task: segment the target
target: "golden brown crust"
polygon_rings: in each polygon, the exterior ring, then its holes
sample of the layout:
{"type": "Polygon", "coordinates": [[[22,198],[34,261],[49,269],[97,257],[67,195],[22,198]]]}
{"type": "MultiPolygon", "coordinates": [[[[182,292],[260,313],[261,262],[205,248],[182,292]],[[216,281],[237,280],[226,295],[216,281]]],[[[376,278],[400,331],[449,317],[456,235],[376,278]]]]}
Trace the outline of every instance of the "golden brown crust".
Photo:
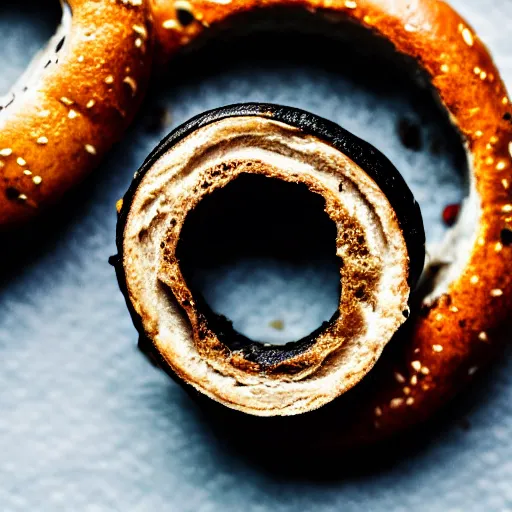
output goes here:
{"type": "Polygon", "coordinates": [[[351,445],[355,439],[370,442],[425,419],[463,387],[474,374],[497,350],[507,332],[512,304],[512,196],[512,129],[509,100],[505,87],[487,50],[470,25],[444,2],[428,0],[276,0],[198,0],[177,3],[180,9],[189,10],[197,21],[184,26],[177,20],[175,5],[155,0],[154,15],[162,56],[169,57],[209,28],[219,25],[235,15],[265,7],[286,6],[322,12],[337,13],[366,27],[392,42],[398,52],[414,59],[428,74],[453,123],[466,141],[472,184],[479,213],[478,222],[468,253],[440,296],[425,303],[422,313],[415,321],[413,332],[401,351],[381,364],[379,381],[358,405],[358,412],[339,431],[339,443],[351,445]]]}
{"type": "Polygon", "coordinates": [[[54,202],[79,181],[96,165],[103,154],[119,139],[135,113],[143,97],[150,71],[152,48],[151,26],[148,20],[147,2],[136,0],[102,0],[94,2],[82,0],[68,0],[73,13],[71,29],[59,54],[59,62],[44,69],[38,81],[16,98],[13,104],[0,113],[0,228],[11,227],[35,216],[43,207],[54,202]]]}

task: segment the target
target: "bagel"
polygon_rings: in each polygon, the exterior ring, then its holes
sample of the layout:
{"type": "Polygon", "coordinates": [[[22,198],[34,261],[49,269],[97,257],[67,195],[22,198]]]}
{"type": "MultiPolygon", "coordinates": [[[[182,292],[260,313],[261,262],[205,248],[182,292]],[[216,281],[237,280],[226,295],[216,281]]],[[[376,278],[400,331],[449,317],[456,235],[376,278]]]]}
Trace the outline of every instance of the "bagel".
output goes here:
{"type": "MultiPolygon", "coordinates": [[[[319,408],[354,386],[373,366],[388,341],[409,314],[408,298],[423,268],[425,238],[420,210],[405,182],[389,161],[374,148],[330,122],[296,109],[263,104],[247,104],[228,107],[206,113],[179,128],[161,143],[138,173],[130,192],[123,201],[120,229],[124,277],[128,297],[145,334],[165,361],[165,366],[201,392],[234,409],[260,416],[293,415],[319,408]],[[335,316],[311,336],[283,347],[267,346],[243,337],[224,319],[211,311],[200,294],[189,285],[192,271],[199,256],[212,261],[230,245],[229,237],[222,237],[222,208],[228,208],[228,220],[244,209],[243,204],[255,198],[250,216],[263,217],[268,197],[255,191],[278,180],[320,197],[330,223],[327,245],[338,257],[341,295],[335,316]],[[235,185],[234,196],[213,199],[221,190],[224,194],[235,185]],[[180,307],[186,312],[189,321],[184,323],[180,307]],[[205,214],[206,201],[214,201],[205,214]]],[[[291,193],[283,190],[277,200],[295,225],[304,215],[304,198],[295,209],[285,201],[291,193]]],[[[250,240],[258,230],[259,220],[234,226],[237,234],[229,250],[237,250],[246,229],[250,240]]],[[[305,222],[302,230],[316,229],[305,222]]],[[[263,242],[249,241],[249,248],[263,242]]]]}
{"type": "Polygon", "coordinates": [[[87,175],[99,161],[101,157],[121,136],[135,114],[142,99],[150,75],[153,47],[147,2],[142,0],[101,0],[93,2],[85,0],[70,0],[63,7],[63,18],[61,26],[46,48],[37,55],[25,73],[6,96],[0,107],[0,229],[12,228],[34,217],[46,206],[54,203],[68,190],[87,175]]]}
{"type": "MultiPolygon", "coordinates": [[[[413,298],[410,319],[396,333],[376,365],[358,385],[348,377],[346,383],[333,385],[321,400],[306,400],[286,412],[278,404],[272,412],[267,406],[265,415],[276,414],[274,418],[251,422],[242,414],[245,429],[257,424],[256,437],[266,443],[278,443],[285,437],[291,449],[307,434],[317,444],[329,450],[373,443],[426,420],[472,380],[477,371],[489,362],[506,340],[512,308],[512,200],[510,190],[512,179],[512,129],[509,96],[490,55],[470,25],[443,1],[365,0],[350,1],[268,0],[264,2],[249,0],[188,1],[180,0],[174,3],[156,2],[153,9],[159,59],[166,60],[219,27],[241,24],[246,15],[256,11],[264,17],[267,7],[281,7],[311,13],[312,19],[325,18],[331,23],[346,22],[364,28],[422,70],[438,100],[463,139],[468,161],[470,190],[456,222],[443,243],[430,249],[420,289],[413,298]],[[277,418],[281,414],[293,414],[311,409],[331,400],[329,405],[293,418],[277,418]]],[[[114,259],[120,285],[141,335],[139,344],[167,371],[219,401],[219,397],[191,381],[190,375],[177,368],[174,358],[183,355],[188,346],[190,329],[198,329],[199,323],[189,323],[193,306],[175,301],[189,295],[183,280],[168,266],[163,274],[157,257],[151,265],[152,280],[163,283],[168,299],[165,308],[139,301],[134,289],[147,278],[137,271],[138,262],[131,259],[132,226],[138,222],[136,212],[142,198],[137,196],[138,185],[159,166],[157,149],[141,169],[123,202],[118,225],[118,257],[114,259]],[[183,331],[183,345],[178,348],[171,343],[172,334],[167,330],[159,332],[159,326],[170,322],[183,331]],[[161,317],[148,315],[150,307],[156,308],[161,317]]],[[[262,405],[255,394],[253,407],[227,396],[220,402],[249,413],[262,415],[262,405]]],[[[159,233],[164,251],[177,240],[159,233]]],[[[153,233],[149,230],[150,236],[141,235],[139,245],[151,247],[153,233]]],[[[191,357],[195,366],[203,359],[211,363],[209,352],[191,357]]],[[[238,357],[237,350],[221,343],[228,356],[238,357]]],[[[259,371],[251,361],[240,371],[259,371]]],[[[162,166],[159,178],[162,184],[169,179],[162,166]]],[[[263,381],[272,373],[272,367],[263,370],[263,381]]],[[[155,204],[153,197],[147,196],[148,208],[155,204]]],[[[292,369],[301,376],[301,366],[292,369]]],[[[396,315],[396,302],[390,314],[396,315]]]]}

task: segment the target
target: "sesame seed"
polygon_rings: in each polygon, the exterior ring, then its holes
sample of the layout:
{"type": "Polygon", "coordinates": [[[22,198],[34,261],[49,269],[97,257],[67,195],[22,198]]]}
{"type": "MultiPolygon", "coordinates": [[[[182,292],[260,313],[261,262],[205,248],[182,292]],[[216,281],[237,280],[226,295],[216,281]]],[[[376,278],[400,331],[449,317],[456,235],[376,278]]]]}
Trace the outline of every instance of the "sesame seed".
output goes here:
{"type": "Polygon", "coordinates": [[[48,144],[48,138],[44,136],[42,136],[38,138],[36,142],[40,145],[44,145],[48,144]]]}
{"type": "Polygon", "coordinates": [[[375,407],[374,412],[377,417],[383,416],[382,415],[382,410],[379,406],[375,407]]]}
{"type": "Polygon", "coordinates": [[[162,26],[164,29],[171,30],[179,28],[179,23],[174,19],[168,19],[162,23],[162,26]]]}
{"type": "Polygon", "coordinates": [[[496,170],[501,171],[505,169],[506,167],[506,162],[504,161],[500,161],[496,166],[496,170]]]}
{"type": "Polygon", "coordinates": [[[479,281],[479,277],[477,275],[473,275],[470,279],[470,283],[473,284],[477,284],[479,281]]]}
{"type": "Polygon", "coordinates": [[[502,103],[503,105],[507,105],[509,103],[508,96],[507,98],[506,96],[502,98],[502,103]]]}
{"type": "Polygon", "coordinates": [[[480,78],[481,80],[485,80],[487,77],[487,73],[484,71],[483,70],[480,74],[480,78]]]}
{"type": "Polygon", "coordinates": [[[503,248],[503,244],[501,242],[497,242],[495,245],[495,252],[501,252],[503,248]]]}
{"type": "Polygon", "coordinates": [[[469,46],[473,46],[474,42],[473,36],[471,32],[468,28],[463,28],[462,31],[462,37],[465,43],[469,46]]]}
{"type": "Polygon", "coordinates": [[[143,44],[143,40],[141,38],[137,38],[134,43],[136,48],[141,48],[143,44]]]}
{"type": "Polygon", "coordinates": [[[422,390],[427,391],[431,388],[430,387],[428,384],[422,384],[422,390]]]}
{"type": "Polygon", "coordinates": [[[90,99],[86,105],[87,110],[88,109],[92,108],[95,104],[95,100],[93,99],[91,99],[91,101],[90,99]]]}
{"type": "Polygon", "coordinates": [[[13,151],[12,150],[11,148],[5,148],[0,150],[0,156],[5,157],[7,157],[11,155],[13,151]]]}
{"type": "Polygon", "coordinates": [[[399,407],[404,404],[404,399],[399,397],[400,398],[395,398],[390,401],[390,407],[394,409],[399,407]]]}
{"type": "Polygon", "coordinates": [[[355,1],[351,0],[346,0],[345,3],[345,7],[349,9],[356,9],[357,7],[357,3],[355,1]]]}
{"type": "Polygon", "coordinates": [[[70,119],[74,119],[80,115],[75,111],[76,110],[71,109],[68,114],[68,118],[70,119]]]}
{"type": "Polygon", "coordinates": [[[370,16],[369,15],[365,15],[363,19],[364,23],[369,24],[370,24],[372,20],[370,16]]]}
{"type": "Polygon", "coordinates": [[[114,77],[112,75],[108,75],[104,80],[105,83],[109,85],[114,83],[114,77]]]}
{"type": "Polygon", "coordinates": [[[509,141],[508,147],[509,153],[512,158],[512,140],[510,143],[509,141]]]}
{"type": "Polygon", "coordinates": [[[406,385],[403,389],[403,393],[406,395],[409,395],[411,391],[412,390],[408,387],[406,385]]]}
{"type": "Polygon", "coordinates": [[[481,341],[486,342],[488,341],[488,337],[486,332],[483,331],[479,333],[478,338],[481,341]]]}
{"type": "Polygon", "coordinates": [[[421,365],[420,361],[416,360],[411,362],[411,366],[412,366],[414,370],[419,371],[421,369],[421,365]]]}
{"type": "Polygon", "coordinates": [[[84,56],[82,55],[80,55],[77,60],[81,63],[84,62],[84,56]]]}
{"type": "Polygon", "coordinates": [[[413,397],[408,397],[406,401],[406,405],[409,406],[413,405],[415,400],[414,399],[413,397]]]}
{"type": "Polygon", "coordinates": [[[135,96],[137,92],[137,84],[135,80],[131,77],[128,76],[123,79],[123,83],[127,84],[131,89],[132,93],[132,96],[135,96]]]}
{"type": "Polygon", "coordinates": [[[492,144],[494,144],[498,142],[499,138],[496,136],[494,135],[490,137],[489,142],[492,144]]]}
{"type": "Polygon", "coordinates": [[[491,290],[491,296],[494,297],[499,297],[503,295],[503,290],[499,289],[495,289],[491,290]]]}
{"type": "Polygon", "coordinates": [[[443,315],[441,313],[437,313],[439,314],[436,314],[435,319],[437,321],[442,321],[443,319],[443,315]]]}
{"type": "Polygon", "coordinates": [[[134,31],[145,39],[149,36],[145,27],[141,25],[133,25],[132,27],[134,31]]]}
{"type": "Polygon", "coordinates": [[[6,164],[2,161],[0,161],[0,169],[4,167],[5,165],[6,164]]]}
{"type": "Polygon", "coordinates": [[[478,368],[477,366],[473,366],[468,369],[468,375],[471,376],[475,374],[478,370],[478,368]]]}
{"type": "Polygon", "coordinates": [[[21,157],[18,157],[17,160],[16,159],[18,165],[23,167],[24,166],[26,165],[26,161],[21,157]]]}
{"type": "Polygon", "coordinates": [[[420,348],[416,347],[418,348],[415,348],[413,352],[416,354],[420,352],[420,348]]]}
{"type": "Polygon", "coordinates": [[[477,242],[478,245],[482,247],[485,245],[485,238],[483,237],[478,237],[477,242]]]}
{"type": "Polygon", "coordinates": [[[31,176],[32,174],[33,173],[29,170],[27,169],[23,171],[23,174],[27,176],[31,176]]]}
{"type": "Polygon", "coordinates": [[[395,372],[394,375],[395,378],[398,383],[402,383],[406,382],[406,380],[404,376],[400,373],[399,372],[395,372]]]}
{"type": "Polygon", "coordinates": [[[479,138],[483,136],[483,132],[481,130],[477,130],[477,132],[476,130],[474,134],[475,136],[475,137],[479,138]]]}
{"type": "Polygon", "coordinates": [[[97,153],[96,149],[93,145],[89,144],[85,144],[84,149],[85,147],[86,152],[87,152],[92,155],[96,155],[97,153]]]}
{"type": "Polygon", "coordinates": [[[507,204],[502,207],[502,211],[505,213],[509,213],[512,212],[512,204],[507,204]]]}
{"type": "Polygon", "coordinates": [[[458,307],[454,306],[451,306],[450,309],[451,312],[456,313],[459,311],[458,307]]]}
{"type": "Polygon", "coordinates": [[[24,194],[19,194],[18,197],[19,200],[21,201],[25,201],[29,198],[24,194]]]}
{"type": "Polygon", "coordinates": [[[503,188],[507,190],[509,187],[509,181],[506,179],[502,179],[501,181],[503,188]]]}
{"type": "Polygon", "coordinates": [[[476,75],[479,75],[481,72],[481,70],[477,65],[473,70],[476,75]]]}
{"type": "Polygon", "coordinates": [[[418,381],[418,377],[415,375],[413,375],[410,380],[410,384],[413,386],[417,385],[418,381]]]}
{"type": "Polygon", "coordinates": [[[494,158],[490,156],[486,158],[485,163],[488,165],[492,165],[494,162],[494,158]]]}
{"type": "Polygon", "coordinates": [[[188,11],[192,12],[192,4],[187,0],[176,0],[174,3],[174,8],[178,11],[188,11]]]}
{"type": "Polygon", "coordinates": [[[38,176],[34,176],[32,179],[32,180],[35,185],[39,185],[43,182],[42,177],[38,176]]]}
{"type": "Polygon", "coordinates": [[[66,97],[61,97],[60,100],[64,105],[69,106],[73,105],[74,102],[68,98],[66,97]]]}
{"type": "Polygon", "coordinates": [[[408,23],[404,25],[404,28],[406,32],[413,32],[417,31],[417,27],[416,27],[413,25],[408,23]]]}
{"type": "Polygon", "coordinates": [[[434,344],[432,347],[433,351],[438,353],[443,351],[443,346],[439,344],[434,344]]]}
{"type": "Polygon", "coordinates": [[[446,64],[442,64],[440,68],[443,73],[448,73],[449,71],[449,66],[446,64]]]}
{"type": "Polygon", "coordinates": [[[38,112],[38,116],[44,118],[48,117],[50,115],[50,111],[48,110],[42,110],[38,112]]]}
{"type": "Polygon", "coordinates": [[[429,368],[425,366],[424,365],[421,369],[421,373],[424,375],[428,375],[430,372],[429,368]]]}

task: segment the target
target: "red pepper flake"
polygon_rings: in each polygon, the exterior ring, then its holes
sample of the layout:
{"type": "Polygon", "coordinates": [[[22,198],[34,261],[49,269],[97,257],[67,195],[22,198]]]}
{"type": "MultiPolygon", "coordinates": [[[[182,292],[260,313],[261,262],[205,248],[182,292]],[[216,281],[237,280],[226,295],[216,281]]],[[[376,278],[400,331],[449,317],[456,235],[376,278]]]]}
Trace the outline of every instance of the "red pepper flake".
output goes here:
{"type": "Polygon", "coordinates": [[[453,226],[457,219],[461,206],[460,204],[451,204],[446,206],[443,211],[442,216],[444,223],[448,226],[453,226]]]}

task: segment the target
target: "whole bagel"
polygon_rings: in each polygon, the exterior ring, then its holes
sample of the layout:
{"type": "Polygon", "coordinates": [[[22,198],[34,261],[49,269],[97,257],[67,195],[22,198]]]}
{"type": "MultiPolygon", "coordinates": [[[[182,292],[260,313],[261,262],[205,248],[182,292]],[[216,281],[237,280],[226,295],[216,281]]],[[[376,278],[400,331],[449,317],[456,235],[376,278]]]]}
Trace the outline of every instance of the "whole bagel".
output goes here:
{"type": "MultiPolygon", "coordinates": [[[[410,320],[396,335],[377,364],[362,382],[323,408],[294,418],[293,427],[288,418],[246,421],[244,429],[257,425],[255,436],[273,444],[283,438],[301,440],[306,431],[315,442],[329,449],[372,443],[427,419],[467,384],[479,369],[487,363],[506,339],[512,307],[512,201],[510,191],[512,176],[512,129],[508,95],[488,52],[468,23],[444,2],[421,0],[413,2],[396,0],[360,1],[249,0],[179,1],[173,3],[156,1],[153,11],[161,61],[169,58],[181,48],[201,39],[201,34],[230,24],[239,27],[246,14],[257,11],[260,18],[265,17],[265,8],[280,7],[309,12],[313,18],[323,17],[334,24],[348,21],[366,29],[382,40],[391,43],[398,54],[417,64],[429,80],[435,94],[464,140],[470,175],[470,191],[456,223],[441,246],[431,250],[424,274],[424,282],[416,297],[410,320]]],[[[136,324],[141,333],[141,345],[171,374],[176,373],[175,359],[169,348],[169,332],[158,332],[159,321],[144,315],[147,304],[138,302],[130,288],[137,276],[136,263],[125,258],[133,197],[142,178],[138,177],[125,199],[118,226],[118,277],[136,324]]],[[[172,283],[169,299],[178,309],[161,309],[161,315],[179,315],[180,308],[189,315],[189,306],[173,302],[177,289],[187,290],[186,283],[178,278],[172,283]]],[[[145,174],[157,160],[153,154],[142,169],[145,174]]],[[[197,382],[178,371],[180,377],[198,389],[197,382]]],[[[169,279],[155,271],[154,278],[170,285],[169,279]]],[[[247,411],[245,405],[230,402],[229,407],[247,411]]],[[[164,253],[172,238],[161,239],[164,253]]],[[[262,403],[254,396],[255,409],[262,403]]]]}

